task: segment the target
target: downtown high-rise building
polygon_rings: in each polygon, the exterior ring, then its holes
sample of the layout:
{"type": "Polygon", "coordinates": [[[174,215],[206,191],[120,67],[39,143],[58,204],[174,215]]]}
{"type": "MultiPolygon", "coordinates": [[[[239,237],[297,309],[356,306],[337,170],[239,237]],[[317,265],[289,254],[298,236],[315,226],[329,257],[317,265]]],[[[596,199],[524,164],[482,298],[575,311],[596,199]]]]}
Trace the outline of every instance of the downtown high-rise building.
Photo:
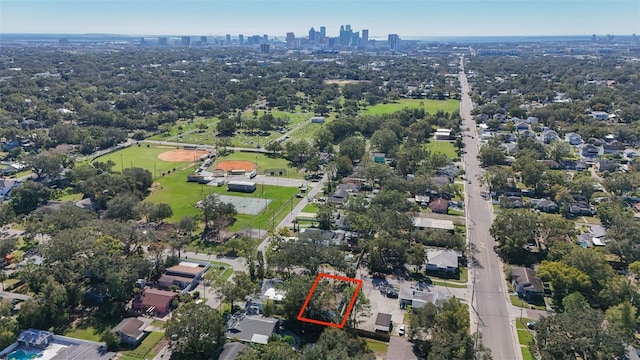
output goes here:
{"type": "Polygon", "coordinates": [[[231,45],[231,36],[230,34],[226,34],[225,39],[225,44],[227,45],[231,45]]]}
{"type": "Polygon", "coordinates": [[[395,50],[399,47],[400,43],[400,38],[398,34],[389,34],[388,37],[388,43],[389,47],[391,50],[395,50]]]}
{"type": "Polygon", "coordinates": [[[322,39],[325,39],[326,37],[326,26],[321,26],[320,29],[320,35],[322,39]]]}
{"type": "Polygon", "coordinates": [[[239,46],[243,46],[244,44],[244,38],[243,34],[239,34],[238,37],[238,42],[239,46]]]}
{"type": "Polygon", "coordinates": [[[315,27],[311,27],[311,28],[308,33],[308,38],[310,42],[315,42],[316,40],[316,32],[314,28],[315,27]]]}
{"type": "Polygon", "coordinates": [[[361,42],[360,47],[366,48],[368,47],[369,35],[369,30],[367,29],[363,29],[362,32],[361,42]]]}

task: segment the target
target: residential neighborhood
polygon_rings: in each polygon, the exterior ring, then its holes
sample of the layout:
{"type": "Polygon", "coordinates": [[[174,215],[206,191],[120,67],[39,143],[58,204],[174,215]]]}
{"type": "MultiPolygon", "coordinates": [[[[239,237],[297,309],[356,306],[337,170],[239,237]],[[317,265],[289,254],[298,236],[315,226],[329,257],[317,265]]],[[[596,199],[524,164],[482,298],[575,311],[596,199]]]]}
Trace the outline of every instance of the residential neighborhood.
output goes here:
{"type": "Polygon", "coordinates": [[[0,51],[0,144],[0,359],[292,359],[451,359],[620,359],[637,355],[640,264],[640,150],[638,60],[635,38],[611,50],[597,41],[457,44],[398,40],[353,45],[346,35],[358,38],[346,25],[333,52],[323,45],[313,27],[305,41],[256,40],[250,47],[228,42],[207,45],[205,36],[192,45],[188,36],[152,45],[138,39],[136,43],[72,44],[62,40],[51,46],[12,43],[0,51]]]}

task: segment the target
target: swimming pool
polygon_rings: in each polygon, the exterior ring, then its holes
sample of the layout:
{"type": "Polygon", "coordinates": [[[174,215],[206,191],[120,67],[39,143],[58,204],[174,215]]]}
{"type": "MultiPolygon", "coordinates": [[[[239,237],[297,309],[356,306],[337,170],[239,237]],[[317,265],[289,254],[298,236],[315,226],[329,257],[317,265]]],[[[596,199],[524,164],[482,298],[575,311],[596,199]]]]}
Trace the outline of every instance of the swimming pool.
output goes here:
{"type": "Polygon", "coordinates": [[[8,355],[8,360],[27,360],[36,359],[43,356],[41,352],[27,352],[24,350],[19,350],[13,352],[8,355]]]}

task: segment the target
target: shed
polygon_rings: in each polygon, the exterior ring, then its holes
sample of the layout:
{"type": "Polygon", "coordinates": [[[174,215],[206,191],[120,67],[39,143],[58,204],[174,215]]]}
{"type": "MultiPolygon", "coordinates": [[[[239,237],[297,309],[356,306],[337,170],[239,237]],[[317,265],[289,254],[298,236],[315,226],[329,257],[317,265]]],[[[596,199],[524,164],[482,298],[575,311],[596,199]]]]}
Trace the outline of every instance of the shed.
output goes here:
{"type": "Polygon", "coordinates": [[[382,313],[378,313],[376,318],[375,325],[375,331],[386,332],[391,332],[392,324],[392,315],[390,314],[382,313]]]}

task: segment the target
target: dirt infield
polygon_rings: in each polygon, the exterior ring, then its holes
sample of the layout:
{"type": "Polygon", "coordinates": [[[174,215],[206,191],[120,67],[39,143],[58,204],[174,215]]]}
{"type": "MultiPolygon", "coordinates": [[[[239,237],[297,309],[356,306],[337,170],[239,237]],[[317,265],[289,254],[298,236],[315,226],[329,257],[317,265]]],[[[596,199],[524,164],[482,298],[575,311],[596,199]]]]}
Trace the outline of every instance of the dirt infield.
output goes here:
{"type": "Polygon", "coordinates": [[[158,155],[158,158],[163,161],[174,162],[195,162],[200,160],[200,156],[209,154],[209,151],[203,150],[194,150],[176,149],[170,151],[164,152],[158,155]]]}
{"type": "Polygon", "coordinates": [[[222,161],[218,163],[215,169],[218,170],[230,171],[235,170],[241,170],[250,171],[256,169],[256,165],[254,162],[237,160],[230,160],[228,161],[222,161]]]}

